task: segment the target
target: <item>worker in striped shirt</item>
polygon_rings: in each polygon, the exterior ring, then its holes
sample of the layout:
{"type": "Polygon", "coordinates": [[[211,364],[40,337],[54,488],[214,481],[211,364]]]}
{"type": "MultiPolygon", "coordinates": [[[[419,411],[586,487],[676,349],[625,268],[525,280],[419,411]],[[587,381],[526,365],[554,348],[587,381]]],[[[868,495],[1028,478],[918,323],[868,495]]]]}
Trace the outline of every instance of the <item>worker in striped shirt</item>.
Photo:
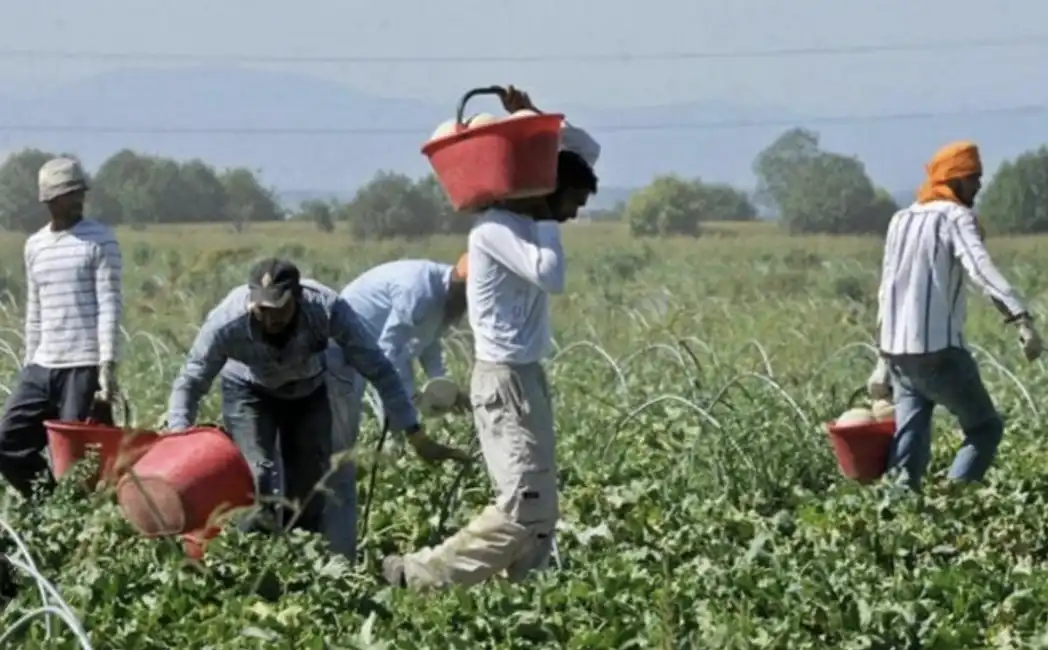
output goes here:
{"type": "MultiPolygon", "coordinates": [[[[384,577],[392,584],[416,589],[475,584],[504,571],[513,582],[548,566],[554,546],[555,527],[559,514],[554,422],[550,389],[541,362],[550,346],[549,296],[564,291],[565,265],[559,225],[576,217],[578,210],[598,188],[593,169],[600,147],[584,132],[565,124],[558,163],[556,191],[550,196],[505,201],[478,214],[468,238],[467,314],[476,345],[470,392],[475,426],[487,468],[496,491],[496,500],[464,528],[440,544],[405,555],[388,555],[383,562],[384,577]]],[[[502,99],[507,110],[534,109],[527,95],[512,88],[502,99]]]]}
{"type": "Polygon", "coordinates": [[[936,403],[942,405],[957,418],[965,439],[949,472],[950,479],[980,481],[995,458],[1004,423],[982,381],[976,362],[965,346],[966,297],[963,286],[966,275],[987,296],[1008,324],[1017,328],[1020,346],[1028,361],[1040,357],[1043,344],[1020,297],[994,265],[984,244],[982,230],[973,209],[983,170],[977,146],[969,142],[957,142],[940,149],[927,166],[927,179],[918,191],[916,203],[894,214],[888,229],[883,258],[878,317],[881,357],[867,385],[874,399],[894,397],[896,430],[888,469],[919,491],[931,456],[931,418],[936,403]]]}
{"type": "MultiPolygon", "coordinates": [[[[295,527],[322,533],[325,498],[320,484],[331,462],[332,411],[326,377],[326,354],[330,343],[334,343],[354,369],[376,385],[387,407],[392,430],[403,432],[421,458],[432,462],[465,455],[427,438],[395,370],[363,328],[353,310],[333,290],[314,281],[300,278],[298,267],[285,260],[267,258],[253,267],[247,284],[233,289],[205,320],[172,389],[167,420],[169,431],[179,431],[194,424],[200,403],[216,376],[221,376],[223,423],[253,470],[261,497],[274,497],[280,492],[276,453],[278,437],[287,496],[299,506],[295,527]]],[[[281,509],[268,500],[256,515],[243,520],[242,529],[274,531],[283,525],[281,509]]]]}
{"type": "Polygon", "coordinates": [[[24,250],[27,291],[24,364],[17,382],[7,400],[0,423],[0,473],[22,495],[30,498],[35,480],[41,479],[47,492],[54,484],[43,452],[47,443],[43,421],[50,419],[82,421],[90,417],[112,425],[111,402],[118,392],[116,376],[122,314],[122,253],[113,230],[98,221],[82,216],[88,184],[79,162],[69,158],[56,158],[45,163],[38,172],[39,200],[45,204],[51,217],[49,223],[28,238],[24,250]]]}
{"type": "MultiPolygon", "coordinates": [[[[450,326],[459,321],[466,310],[466,255],[462,256],[457,266],[426,260],[399,260],[379,265],[360,275],[344,288],[341,295],[357,315],[362,326],[377,343],[380,350],[396,369],[408,398],[414,398],[415,386],[412,364],[417,359],[429,378],[446,377],[443,353],[442,338],[450,326]]],[[[350,395],[348,399],[337,397],[333,400],[335,412],[333,451],[339,453],[354,448],[359,431],[362,402],[366,384],[365,379],[350,366],[336,347],[329,359],[328,367],[331,380],[341,385],[341,392],[350,395]]],[[[354,557],[356,530],[356,480],[355,463],[349,461],[328,481],[331,489],[325,525],[335,550],[349,557],[354,557]]],[[[457,406],[468,407],[469,396],[462,392],[457,406]]]]}

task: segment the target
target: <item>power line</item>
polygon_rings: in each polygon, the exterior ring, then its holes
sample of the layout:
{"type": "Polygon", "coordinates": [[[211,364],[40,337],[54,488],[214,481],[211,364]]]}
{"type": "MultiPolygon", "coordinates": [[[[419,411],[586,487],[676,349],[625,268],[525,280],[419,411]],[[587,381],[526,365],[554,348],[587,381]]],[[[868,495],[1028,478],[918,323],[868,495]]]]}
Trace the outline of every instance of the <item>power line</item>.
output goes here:
{"type": "MultiPolygon", "coordinates": [[[[840,116],[821,116],[771,120],[722,120],[702,122],[635,124],[586,125],[587,130],[597,133],[660,131],[726,130],[775,127],[786,128],[797,126],[824,126],[932,119],[948,117],[971,117],[989,115],[1036,115],[1048,112],[1048,104],[981,109],[840,116]]],[[[170,135],[332,136],[345,135],[422,135],[431,132],[434,126],[418,127],[362,127],[358,128],[324,127],[201,127],[82,125],[0,124],[0,132],[15,133],[56,133],[170,135]]]]}
{"type": "Polygon", "coordinates": [[[616,63],[640,61],[755,59],[815,56],[840,56],[925,51],[998,49],[1048,45],[1048,35],[1029,35],[1006,38],[887,44],[874,44],[822,47],[721,51],[689,51],[633,54],[628,53],[503,55],[367,56],[307,56],[287,55],[203,54],[184,52],[141,52],[45,50],[27,49],[0,49],[0,59],[59,59],[106,61],[180,61],[301,64],[416,64],[439,63],[464,64],[566,62],[593,63],[616,63]]]}

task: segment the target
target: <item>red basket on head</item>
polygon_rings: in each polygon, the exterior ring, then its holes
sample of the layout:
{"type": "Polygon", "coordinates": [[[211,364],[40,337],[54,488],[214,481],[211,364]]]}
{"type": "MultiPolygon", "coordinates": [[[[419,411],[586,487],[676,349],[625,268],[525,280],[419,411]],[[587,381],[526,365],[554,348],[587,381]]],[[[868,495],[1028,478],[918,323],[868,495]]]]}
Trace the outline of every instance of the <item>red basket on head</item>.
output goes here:
{"type": "Polygon", "coordinates": [[[840,426],[833,422],[825,424],[830,442],[834,450],[841,473],[846,477],[862,483],[868,483],[879,479],[886,471],[895,429],[894,417],[865,424],[840,426]]]}
{"type": "Polygon", "coordinates": [[[458,106],[456,116],[457,130],[454,134],[429,141],[420,150],[428,158],[436,176],[453,208],[457,210],[472,209],[501,200],[550,194],[556,189],[556,168],[561,136],[562,114],[543,114],[507,119],[473,128],[466,127],[463,120],[465,105],[474,96],[485,94],[505,95],[505,88],[494,86],[474,89],[464,95],[458,106]]]}
{"type": "MultiPolygon", "coordinates": [[[[153,432],[128,428],[129,416],[128,405],[124,402],[124,428],[98,422],[93,416],[84,422],[70,422],[50,420],[44,422],[55,478],[60,479],[78,462],[84,459],[91,450],[99,453],[99,468],[95,476],[88,479],[91,490],[100,483],[115,482],[143,455],[150,449],[157,439],[157,435],[153,432]]],[[[95,404],[94,410],[100,407],[111,408],[107,405],[95,404]]],[[[111,410],[107,414],[111,419],[111,410]]]]}

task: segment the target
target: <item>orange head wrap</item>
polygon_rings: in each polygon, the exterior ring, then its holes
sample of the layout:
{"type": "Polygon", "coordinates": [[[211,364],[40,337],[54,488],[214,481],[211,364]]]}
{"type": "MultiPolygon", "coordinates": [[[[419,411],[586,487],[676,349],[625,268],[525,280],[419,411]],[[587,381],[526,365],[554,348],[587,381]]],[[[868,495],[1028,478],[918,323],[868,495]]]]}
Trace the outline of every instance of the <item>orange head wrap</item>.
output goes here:
{"type": "Polygon", "coordinates": [[[465,280],[468,276],[469,263],[468,262],[468,253],[463,253],[458,260],[454,268],[454,275],[461,280],[465,280]]]}
{"type": "Polygon", "coordinates": [[[982,165],[977,145],[969,141],[959,141],[947,145],[938,150],[926,166],[927,178],[917,191],[917,203],[924,203],[940,200],[961,203],[948,185],[948,181],[982,173],[982,165]]]}

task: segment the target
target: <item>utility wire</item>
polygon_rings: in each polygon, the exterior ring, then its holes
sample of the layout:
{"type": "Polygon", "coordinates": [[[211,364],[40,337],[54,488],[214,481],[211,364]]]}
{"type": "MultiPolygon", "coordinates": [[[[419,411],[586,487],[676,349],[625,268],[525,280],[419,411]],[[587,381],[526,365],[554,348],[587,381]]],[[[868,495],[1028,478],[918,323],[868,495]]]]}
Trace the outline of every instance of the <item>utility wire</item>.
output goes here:
{"type": "MultiPolygon", "coordinates": [[[[639,132],[661,132],[748,129],[774,127],[787,128],[797,126],[823,126],[934,119],[948,117],[970,117],[992,115],[1040,115],[1048,112],[1048,105],[1029,105],[968,110],[802,117],[786,119],[748,120],[721,120],[701,122],[617,124],[587,124],[587,130],[598,133],[639,132]]],[[[403,127],[253,127],[218,126],[212,127],[180,126],[130,126],[83,124],[54,125],[25,123],[21,124],[0,124],[0,132],[15,133],[44,133],[178,135],[320,136],[415,135],[425,135],[432,131],[433,126],[403,127]]]]}
{"type": "Polygon", "coordinates": [[[123,61],[182,61],[244,63],[316,64],[470,64],[555,62],[560,63],[614,63],[654,61],[715,60],[777,58],[822,56],[826,57],[928,51],[966,51],[992,49],[1008,49],[1048,45],[1048,34],[987,39],[956,39],[945,41],[926,41],[906,43],[881,43],[818,47],[708,51],[684,51],[653,53],[576,53],[521,55],[452,55],[402,56],[372,55],[346,56],[331,55],[319,56],[229,54],[203,54],[187,52],[153,52],[54,50],[0,48],[0,59],[123,61]]]}

